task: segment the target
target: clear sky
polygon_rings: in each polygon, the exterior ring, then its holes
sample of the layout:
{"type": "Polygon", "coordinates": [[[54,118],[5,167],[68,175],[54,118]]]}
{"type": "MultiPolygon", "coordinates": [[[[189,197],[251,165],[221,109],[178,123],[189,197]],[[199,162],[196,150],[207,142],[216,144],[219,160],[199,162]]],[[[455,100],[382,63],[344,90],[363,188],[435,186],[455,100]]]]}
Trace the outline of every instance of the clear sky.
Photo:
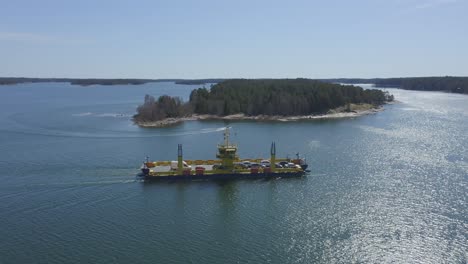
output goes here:
{"type": "Polygon", "coordinates": [[[468,75],[468,0],[306,0],[302,1],[250,0],[137,1],[103,0],[0,0],[0,76],[102,78],[277,78],[286,77],[291,78],[378,77],[468,75]]]}

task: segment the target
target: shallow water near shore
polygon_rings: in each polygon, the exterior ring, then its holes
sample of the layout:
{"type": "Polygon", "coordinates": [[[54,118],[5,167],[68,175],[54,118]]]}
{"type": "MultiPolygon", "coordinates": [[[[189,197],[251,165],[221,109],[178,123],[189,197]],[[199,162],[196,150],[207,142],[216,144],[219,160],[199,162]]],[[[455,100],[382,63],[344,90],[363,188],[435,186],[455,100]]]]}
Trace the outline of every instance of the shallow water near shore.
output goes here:
{"type": "Polygon", "coordinates": [[[130,119],[146,93],[156,96],[166,94],[187,99],[190,91],[198,86],[176,85],[172,83],[152,83],[135,86],[74,86],[64,83],[40,83],[6,86],[0,86],[0,226],[0,263],[188,263],[328,263],[332,262],[389,263],[466,263],[468,243],[468,95],[388,89],[400,103],[386,106],[384,111],[371,115],[347,119],[286,122],[224,121],[192,121],[161,129],[143,128],[133,125],[130,119]],[[312,172],[305,178],[225,182],[143,183],[136,178],[140,164],[147,155],[153,160],[175,160],[177,153],[177,144],[183,144],[185,159],[214,159],[224,126],[232,126],[232,140],[238,143],[240,157],[268,157],[270,142],[276,141],[278,157],[293,156],[298,152],[306,157],[312,172]]]}

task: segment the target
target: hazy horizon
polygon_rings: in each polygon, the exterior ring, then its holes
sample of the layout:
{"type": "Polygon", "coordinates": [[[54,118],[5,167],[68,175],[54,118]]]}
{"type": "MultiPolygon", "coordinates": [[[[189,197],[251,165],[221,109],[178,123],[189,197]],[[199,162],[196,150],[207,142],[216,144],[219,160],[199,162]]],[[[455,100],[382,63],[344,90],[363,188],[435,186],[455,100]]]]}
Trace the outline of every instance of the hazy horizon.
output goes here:
{"type": "Polygon", "coordinates": [[[468,37],[466,26],[468,22],[465,12],[468,8],[468,2],[460,0],[364,0],[348,2],[338,1],[297,1],[286,3],[279,1],[239,1],[228,3],[211,0],[197,1],[142,1],[136,2],[116,1],[94,1],[66,2],[55,0],[42,1],[10,1],[3,3],[0,12],[0,76],[38,78],[92,78],[181,79],[232,78],[369,78],[447,76],[465,76],[468,71],[468,37]]]}
{"type": "Polygon", "coordinates": [[[167,78],[164,77],[160,78],[147,78],[125,77],[126,78],[118,77],[112,78],[90,77],[41,77],[19,76],[0,76],[0,78],[16,78],[39,79],[104,79],[102,80],[108,79],[143,80],[199,80],[222,79],[228,80],[231,79],[302,79],[315,79],[319,80],[324,79],[361,79],[365,80],[370,79],[381,79],[404,78],[415,78],[438,77],[458,77],[467,78],[468,75],[462,76],[447,75],[445,76],[401,76],[379,77],[371,77],[367,78],[361,77],[335,77],[319,78],[297,77],[253,77],[249,78],[243,77],[233,77],[229,78],[225,77],[219,77],[185,78],[181,77],[167,78]]]}

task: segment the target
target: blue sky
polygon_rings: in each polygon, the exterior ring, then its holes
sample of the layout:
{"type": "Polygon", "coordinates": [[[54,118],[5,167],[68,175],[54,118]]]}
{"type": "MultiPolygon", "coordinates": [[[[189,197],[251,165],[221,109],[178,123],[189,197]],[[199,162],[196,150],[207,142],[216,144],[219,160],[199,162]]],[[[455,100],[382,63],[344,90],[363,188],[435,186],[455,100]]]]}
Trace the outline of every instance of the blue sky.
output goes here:
{"type": "Polygon", "coordinates": [[[44,0],[40,1],[0,0],[0,76],[102,78],[282,78],[378,77],[468,75],[468,0],[353,0],[306,1],[246,0],[226,1],[216,0],[181,1],[177,0],[167,1],[44,0]]]}

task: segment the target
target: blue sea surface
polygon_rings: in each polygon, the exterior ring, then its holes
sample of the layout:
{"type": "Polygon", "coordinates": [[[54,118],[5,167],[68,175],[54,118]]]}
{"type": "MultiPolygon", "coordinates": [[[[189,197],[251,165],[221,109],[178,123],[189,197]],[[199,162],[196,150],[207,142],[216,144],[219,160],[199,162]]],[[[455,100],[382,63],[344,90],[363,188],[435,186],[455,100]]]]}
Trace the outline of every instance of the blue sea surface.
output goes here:
{"type": "Polygon", "coordinates": [[[383,112],[356,118],[291,122],[213,121],[192,121],[161,129],[141,128],[132,124],[131,117],[146,94],[179,96],[186,100],[194,86],[169,83],[150,83],[142,85],[92,86],[83,87],[62,83],[37,83],[0,86],[0,263],[339,263],[466,263],[468,243],[468,96],[438,92],[425,92],[388,89],[399,103],[386,105],[383,112]],[[177,144],[183,144],[185,159],[215,159],[216,144],[222,141],[222,129],[227,126],[232,126],[232,140],[238,143],[240,157],[269,157],[270,142],[276,141],[277,156],[292,157],[298,152],[307,158],[311,171],[307,177],[292,179],[260,180],[223,182],[145,183],[135,177],[142,162],[147,155],[153,160],[175,160],[177,153],[177,144]]]}

